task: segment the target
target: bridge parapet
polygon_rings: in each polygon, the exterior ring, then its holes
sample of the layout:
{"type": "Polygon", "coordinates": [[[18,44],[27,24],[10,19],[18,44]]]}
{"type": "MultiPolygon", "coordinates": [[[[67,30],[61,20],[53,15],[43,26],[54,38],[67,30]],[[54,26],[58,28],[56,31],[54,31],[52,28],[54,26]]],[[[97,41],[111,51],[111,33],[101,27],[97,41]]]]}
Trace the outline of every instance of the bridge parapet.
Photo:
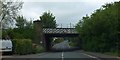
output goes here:
{"type": "Polygon", "coordinates": [[[43,33],[52,34],[77,34],[78,32],[74,29],[76,28],[43,28],[43,33]]]}

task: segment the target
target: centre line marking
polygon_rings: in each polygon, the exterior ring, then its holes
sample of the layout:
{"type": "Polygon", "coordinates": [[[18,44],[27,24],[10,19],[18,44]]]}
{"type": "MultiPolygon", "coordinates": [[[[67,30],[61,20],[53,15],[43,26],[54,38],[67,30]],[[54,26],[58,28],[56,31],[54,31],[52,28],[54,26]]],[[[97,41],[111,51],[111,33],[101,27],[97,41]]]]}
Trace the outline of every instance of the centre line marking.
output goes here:
{"type": "Polygon", "coordinates": [[[62,52],[62,60],[64,60],[64,52],[62,52]]]}

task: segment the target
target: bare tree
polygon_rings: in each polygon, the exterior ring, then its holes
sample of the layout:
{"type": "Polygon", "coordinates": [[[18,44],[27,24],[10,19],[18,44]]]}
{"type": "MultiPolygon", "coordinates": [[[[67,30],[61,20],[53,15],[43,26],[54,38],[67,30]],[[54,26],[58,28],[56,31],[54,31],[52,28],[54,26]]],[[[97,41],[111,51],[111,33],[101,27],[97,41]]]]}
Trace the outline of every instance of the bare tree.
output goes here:
{"type": "Polygon", "coordinates": [[[1,0],[0,3],[0,27],[2,28],[9,27],[9,25],[13,24],[14,21],[17,15],[20,15],[18,13],[22,7],[23,3],[22,1],[14,1],[16,0],[12,1],[14,0],[7,1],[9,0],[1,0]]]}

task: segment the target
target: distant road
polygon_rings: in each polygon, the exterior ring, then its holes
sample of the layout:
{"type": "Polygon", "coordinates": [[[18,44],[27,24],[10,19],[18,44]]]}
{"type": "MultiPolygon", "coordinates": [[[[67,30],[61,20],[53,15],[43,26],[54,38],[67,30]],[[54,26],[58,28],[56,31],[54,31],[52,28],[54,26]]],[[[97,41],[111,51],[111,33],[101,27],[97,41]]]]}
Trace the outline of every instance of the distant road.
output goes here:
{"type": "MultiPolygon", "coordinates": [[[[93,54],[89,54],[89,53],[83,51],[80,51],[78,50],[78,51],[69,51],[69,52],[45,52],[45,53],[41,53],[41,54],[23,55],[23,56],[3,56],[3,59],[2,60],[118,60],[113,57],[108,56],[108,57],[105,58],[100,57],[101,55],[98,54],[97,55],[96,54],[93,55],[93,54]],[[95,55],[96,55],[96,56],[95,55]]],[[[103,54],[102,56],[106,57],[103,54]]]]}
{"type": "Polygon", "coordinates": [[[60,50],[70,49],[71,47],[69,44],[69,42],[67,40],[60,43],[56,44],[51,48],[55,49],[60,50]]]}

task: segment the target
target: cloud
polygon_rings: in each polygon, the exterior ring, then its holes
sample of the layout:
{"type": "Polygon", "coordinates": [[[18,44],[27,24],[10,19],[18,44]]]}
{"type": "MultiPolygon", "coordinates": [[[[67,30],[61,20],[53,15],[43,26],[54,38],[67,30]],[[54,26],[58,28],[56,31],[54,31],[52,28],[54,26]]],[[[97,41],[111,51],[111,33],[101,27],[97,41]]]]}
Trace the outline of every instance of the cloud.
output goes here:
{"type": "Polygon", "coordinates": [[[92,2],[93,3],[100,2],[104,3],[105,2],[109,2],[120,1],[118,0],[98,0],[100,1],[96,0],[22,0],[25,2],[92,2]]]}
{"type": "MultiPolygon", "coordinates": [[[[30,18],[35,20],[40,18],[38,17],[40,16],[44,13],[43,12],[47,11],[51,11],[53,14],[54,15],[56,16],[56,20],[59,25],[62,23],[64,26],[65,28],[68,24],[73,23],[71,24],[76,24],[81,18],[87,14],[89,15],[97,9],[98,9],[103,5],[108,2],[112,2],[114,0],[108,0],[110,1],[106,0],[100,0],[98,1],[102,1],[104,2],[99,2],[95,0],[85,0],[85,2],[84,0],[80,0],[80,1],[84,1],[84,2],[25,2],[23,6],[23,8],[21,14],[22,14],[29,20],[30,18]]],[[[50,1],[48,0],[39,0],[40,1],[50,1]]],[[[70,1],[79,1],[77,0],[69,0],[70,1]]],[[[38,0],[34,0],[34,1],[38,1],[38,0]]],[[[60,0],[58,1],[64,1],[62,0],[60,0]]],[[[65,1],[69,1],[68,0],[64,0],[65,1]]],[[[52,1],[53,1],[55,0],[50,0],[52,1]]],[[[27,1],[29,0],[25,0],[27,1]]]]}

